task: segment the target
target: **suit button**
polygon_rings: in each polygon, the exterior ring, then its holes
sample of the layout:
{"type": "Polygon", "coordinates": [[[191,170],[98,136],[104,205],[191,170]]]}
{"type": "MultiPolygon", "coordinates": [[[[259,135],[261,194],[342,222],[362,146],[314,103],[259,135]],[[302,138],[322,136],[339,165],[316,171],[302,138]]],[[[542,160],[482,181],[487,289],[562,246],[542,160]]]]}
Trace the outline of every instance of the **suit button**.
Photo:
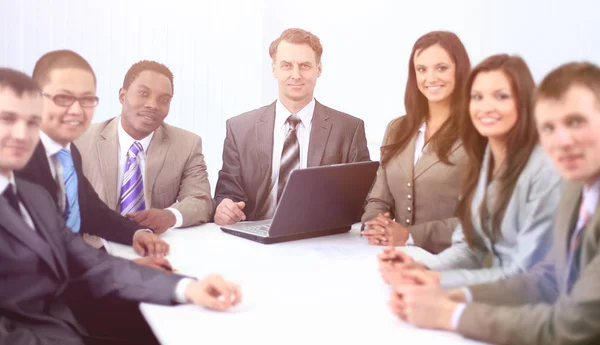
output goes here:
{"type": "Polygon", "coordinates": [[[412,200],[412,195],[410,194],[407,195],[408,200],[412,200]]]}
{"type": "Polygon", "coordinates": [[[407,211],[410,213],[412,211],[411,207],[407,207],[407,211]]]}
{"type": "Polygon", "coordinates": [[[410,219],[406,218],[408,219],[405,220],[406,224],[410,224],[410,219]]]}
{"type": "Polygon", "coordinates": [[[409,183],[411,182],[407,183],[407,187],[411,188],[409,187],[411,187],[411,183],[409,183]]]}

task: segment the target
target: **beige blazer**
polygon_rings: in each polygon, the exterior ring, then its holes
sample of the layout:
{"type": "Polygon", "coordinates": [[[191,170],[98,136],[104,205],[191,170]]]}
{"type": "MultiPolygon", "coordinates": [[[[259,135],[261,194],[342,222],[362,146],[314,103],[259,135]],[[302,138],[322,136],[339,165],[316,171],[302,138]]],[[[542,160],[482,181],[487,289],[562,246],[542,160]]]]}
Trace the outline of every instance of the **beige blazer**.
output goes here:
{"type": "MultiPolygon", "coordinates": [[[[269,191],[273,151],[274,129],[276,103],[274,103],[229,119],[226,124],[227,130],[223,150],[223,161],[215,191],[215,204],[218,205],[223,199],[228,198],[234,201],[243,201],[247,204],[243,210],[248,220],[260,220],[264,219],[268,206],[269,191]]],[[[365,161],[370,160],[363,121],[357,118],[327,107],[316,101],[309,140],[308,159],[307,163],[308,167],[365,161]]]]}
{"type": "Polygon", "coordinates": [[[565,278],[567,271],[567,250],[572,232],[576,225],[581,198],[582,186],[578,184],[566,183],[556,214],[554,233],[554,246],[546,259],[535,266],[529,272],[493,284],[479,285],[470,287],[474,302],[468,304],[461,317],[458,329],[464,336],[498,344],[600,344],[600,203],[583,231],[579,276],[569,292],[565,278]]]}
{"type": "MultiPolygon", "coordinates": [[[[414,160],[416,133],[403,151],[391,160],[385,167],[380,166],[376,180],[368,199],[362,219],[363,223],[373,218],[379,213],[390,212],[397,222],[408,227],[416,245],[434,253],[438,253],[451,245],[452,232],[459,222],[455,215],[460,193],[461,173],[467,158],[461,144],[457,141],[450,150],[449,161],[455,165],[444,164],[432,150],[425,150],[416,165],[413,164],[414,160]]],[[[403,116],[390,122],[387,127],[382,144],[387,145],[392,127],[396,129],[403,116]]]]}
{"type": "MultiPolygon", "coordinates": [[[[210,186],[202,149],[201,138],[197,135],[182,129],[163,123],[155,132],[148,148],[144,175],[144,194],[147,208],[157,208],[162,209],[170,207],[177,209],[183,217],[183,227],[195,225],[209,221],[213,211],[213,204],[210,192],[210,186]]],[[[117,132],[119,116],[100,123],[94,124],[87,131],[76,143],[82,153],[84,173],[102,200],[112,209],[119,211],[117,186],[118,172],[118,137],[117,132]]]]}

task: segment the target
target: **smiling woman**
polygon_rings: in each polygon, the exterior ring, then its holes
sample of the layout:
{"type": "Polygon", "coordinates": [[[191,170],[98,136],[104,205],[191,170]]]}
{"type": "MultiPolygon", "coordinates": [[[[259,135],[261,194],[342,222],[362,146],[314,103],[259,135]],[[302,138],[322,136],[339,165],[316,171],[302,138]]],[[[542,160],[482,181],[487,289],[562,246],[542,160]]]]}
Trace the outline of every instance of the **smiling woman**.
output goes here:
{"type": "MultiPolygon", "coordinates": [[[[429,269],[425,273],[446,289],[471,285],[489,283],[510,277],[525,271],[545,257],[551,247],[553,220],[561,190],[560,177],[539,145],[532,110],[533,104],[534,80],[527,65],[521,57],[503,54],[489,57],[473,69],[467,82],[465,100],[469,107],[460,117],[460,136],[469,159],[464,172],[458,211],[459,225],[454,232],[452,246],[437,255],[422,261],[419,269],[429,269]],[[491,265],[484,264],[487,257],[491,257],[491,265]]],[[[393,283],[398,277],[390,272],[384,274],[384,279],[393,283]]],[[[395,273],[402,273],[400,267],[395,273]]]]}
{"type": "Polygon", "coordinates": [[[433,253],[438,253],[450,245],[452,232],[458,221],[454,216],[458,198],[461,169],[466,157],[458,136],[458,119],[461,107],[461,100],[470,65],[469,57],[460,39],[452,32],[436,31],[426,34],[417,40],[411,53],[405,97],[406,116],[395,119],[388,125],[381,150],[381,166],[362,219],[365,224],[363,235],[373,244],[401,246],[407,244],[415,244],[433,253]],[[437,207],[430,207],[434,202],[437,207]]]}

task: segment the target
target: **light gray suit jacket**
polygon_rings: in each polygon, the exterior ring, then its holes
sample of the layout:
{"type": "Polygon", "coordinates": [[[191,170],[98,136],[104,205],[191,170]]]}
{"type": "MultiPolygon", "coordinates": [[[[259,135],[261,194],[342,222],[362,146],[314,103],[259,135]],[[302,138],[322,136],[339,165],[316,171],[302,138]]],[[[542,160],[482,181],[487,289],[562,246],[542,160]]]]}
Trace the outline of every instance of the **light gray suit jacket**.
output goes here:
{"type": "MultiPolygon", "coordinates": [[[[455,142],[449,153],[448,159],[454,165],[447,165],[440,160],[436,153],[430,150],[425,150],[415,166],[414,160],[416,132],[405,149],[378,170],[376,181],[371,191],[362,219],[363,223],[373,218],[380,213],[390,212],[393,218],[402,225],[407,226],[416,245],[432,253],[438,253],[450,246],[452,233],[458,223],[455,214],[460,192],[461,173],[467,158],[460,141],[455,142]]],[[[398,127],[397,123],[405,117],[401,117],[392,121],[388,126],[383,141],[383,145],[389,144],[390,131],[398,127]]]]}
{"type": "Polygon", "coordinates": [[[126,300],[171,305],[175,288],[181,276],[164,274],[154,269],[137,265],[129,261],[111,256],[104,252],[90,249],[79,236],[66,227],[53,199],[44,188],[21,179],[16,179],[17,191],[35,225],[35,231],[11,208],[5,198],[0,195],[0,344],[82,344],[81,336],[86,334],[64,301],[64,291],[88,291],[95,299],[112,293],[126,300]]]}
{"type": "MultiPolygon", "coordinates": [[[[452,288],[501,280],[528,270],[532,266],[542,260],[550,249],[552,244],[552,231],[555,212],[559,200],[562,184],[559,175],[539,145],[534,148],[525,167],[519,177],[510,199],[500,227],[501,237],[495,241],[494,246],[497,255],[493,255],[491,268],[484,268],[484,259],[492,250],[492,244],[482,227],[479,210],[487,190],[486,206],[490,207],[495,200],[498,186],[495,180],[488,184],[488,180],[491,158],[489,147],[487,148],[471,208],[473,228],[477,241],[474,247],[470,248],[464,238],[462,226],[458,225],[453,235],[452,246],[431,259],[422,261],[431,269],[440,271],[440,284],[446,288],[452,288]]],[[[491,220],[487,219],[487,229],[491,229],[491,220]]]]}
{"type": "MultiPolygon", "coordinates": [[[[213,203],[210,192],[210,185],[203,154],[201,138],[194,133],[163,123],[155,132],[147,151],[144,181],[144,195],[147,208],[157,208],[162,209],[170,207],[177,209],[183,217],[182,227],[196,225],[210,220],[213,210],[213,203]]],[[[92,125],[87,132],[75,143],[82,153],[84,173],[102,200],[112,209],[119,211],[120,206],[117,195],[118,175],[118,136],[117,132],[119,117],[92,125]]]]}
{"type": "MultiPolygon", "coordinates": [[[[244,211],[247,220],[262,220],[267,212],[273,152],[275,114],[276,102],[229,119],[226,124],[227,130],[223,151],[223,161],[215,191],[215,203],[217,207],[223,199],[228,198],[235,202],[242,201],[246,203],[244,211]]],[[[307,167],[366,161],[370,160],[366,139],[363,120],[327,107],[316,101],[310,133],[307,167]]]]}
{"type": "Polygon", "coordinates": [[[470,287],[474,302],[467,305],[459,322],[458,331],[465,336],[497,344],[555,344],[559,345],[600,344],[600,204],[583,230],[579,275],[570,292],[566,283],[568,248],[572,232],[576,225],[583,186],[579,184],[570,183],[565,185],[558,209],[554,229],[554,247],[545,260],[533,267],[531,271],[493,284],[479,285],[470,287]]]}

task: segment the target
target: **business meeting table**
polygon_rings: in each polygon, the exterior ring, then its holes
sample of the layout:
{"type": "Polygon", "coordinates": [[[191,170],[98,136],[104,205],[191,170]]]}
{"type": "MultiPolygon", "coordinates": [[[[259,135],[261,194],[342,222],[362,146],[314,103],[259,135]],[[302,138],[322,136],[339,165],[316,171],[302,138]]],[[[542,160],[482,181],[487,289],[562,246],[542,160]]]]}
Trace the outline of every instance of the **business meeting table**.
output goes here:
{"type": "MultiPolygon", "coordinates": [[[[357,344],[482,344],[453,333],[419,329],[398,319],[386,306],[391,290],[380,278],[376,256],[383,248],[369,245],[360,235],[356,224],[349,233],[275,244],[265,245],[224,233],[213,223],[184,229],[171,229],[161,236],[170,244],[169,260],[175,270],[187,275],[201,278],[213,272],[241,285],[243,297],[241,304],[226,312],[216,312],[194,305],[161,306],[141,303],[141,311],[160,342],[166,345],[189,344],[357,344]]],[[[131,247],[108,242],[107,249],[111,254],[130,259],[138,257],[131,247]]],[[[416,247],[405,247],[405,251],[417,259],[430,253],[416,247]]]]}

